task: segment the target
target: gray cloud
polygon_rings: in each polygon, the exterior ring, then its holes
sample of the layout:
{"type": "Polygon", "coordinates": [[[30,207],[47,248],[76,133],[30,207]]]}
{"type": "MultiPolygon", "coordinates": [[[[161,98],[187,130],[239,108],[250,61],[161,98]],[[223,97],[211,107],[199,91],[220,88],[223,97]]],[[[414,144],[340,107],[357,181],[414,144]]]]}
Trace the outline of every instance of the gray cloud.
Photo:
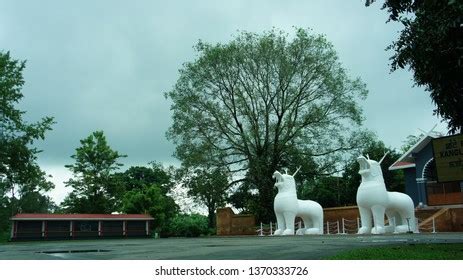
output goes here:
{"type": "Polygon", "coordinates": [[[407,135],[417,132],[417,128],[428,129],[439,121],[432,115],[433,106],[427,93],[421,88],[413,88],[412,76],[407,70],[389,74],[388,58],[391,54],[384,51],[385,47],[395,39],[401,26],[385,23],[388,14],[380,10],[380,3],[365,9],[363,1],[242,1],[79,1],[75,2],[55,1],[0,1],[0,49],[11,51],[13,57],[27,60],[25,94],[21,107],[27,111],[27,119],[34,121],[45,115],[55,116],[57,123],[44,141],[37,144],[44,150],[39,161],[46,166],[62,166],[71,161],[70,157],[81,140],[95,130],[104,130],[112,147],[129,156],[124,161],[126,165],[146,163],[153,160],[172,163],[174,146],[165,139],[165,132],[171,123],[170,102],[164,99],[163,93],[171,89],[175,82],[182,63],[193,60],[195,56],[192,47],[199,39],[210,42],[227,42],[240,30],[260,32],[275,27],[291,32],[294,26],[312,28],[314,32],[326,34],[337,50],[341,61],[351,75],[361,77],[371,92],[363,105],[366,119],[365,125],[376,133],[388,146],[399,147],[407,135]]]}

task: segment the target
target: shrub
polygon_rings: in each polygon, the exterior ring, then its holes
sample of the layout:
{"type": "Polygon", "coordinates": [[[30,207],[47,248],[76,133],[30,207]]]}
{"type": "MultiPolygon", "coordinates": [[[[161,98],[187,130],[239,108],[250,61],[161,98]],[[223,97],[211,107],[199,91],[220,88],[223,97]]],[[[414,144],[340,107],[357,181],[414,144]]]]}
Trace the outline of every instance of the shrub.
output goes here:
{"type": "Polygon", "coordinates": [[[4,243],[8,241],[10,237],[10,232],[8,231],[3,231],[5,232],[0,232],[0,243],[4,243]]]}
{"type": "Polygon", "coordinates": [[[169,228],[169,236],[182,237],[197,237],[203,235],[207,235],[211,232],[208,227],[208,220],[206,216],[195,214],[185,215],[187,214],[179,214],[173,219],[169,228]]]}

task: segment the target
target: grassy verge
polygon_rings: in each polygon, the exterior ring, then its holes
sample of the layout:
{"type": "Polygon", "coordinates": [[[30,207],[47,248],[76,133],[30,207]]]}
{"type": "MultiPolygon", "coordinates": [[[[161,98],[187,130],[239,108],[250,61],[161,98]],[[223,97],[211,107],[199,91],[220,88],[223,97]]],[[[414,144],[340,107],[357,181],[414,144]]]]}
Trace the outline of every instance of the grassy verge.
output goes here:
{"type": "Polygon", "coordinates": [[[418,244],[396,245],[372,247],[356,249],[338,254],[329,258],[332,260],[463,260],[463,243],[457,244],[418,244]]]}

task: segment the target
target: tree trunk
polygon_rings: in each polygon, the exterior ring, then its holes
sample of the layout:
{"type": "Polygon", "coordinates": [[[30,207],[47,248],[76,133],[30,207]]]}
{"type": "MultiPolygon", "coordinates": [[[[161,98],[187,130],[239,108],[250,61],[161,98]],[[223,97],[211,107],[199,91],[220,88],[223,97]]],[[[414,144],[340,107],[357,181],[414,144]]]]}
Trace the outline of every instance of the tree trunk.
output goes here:
{"type": "Polygon", "coordinates": [[[212,207],[208,207],[208,227],[211,228],[215,228],[216,224],[215,226],[215,207],[211,206],[212,207]]]}
{"type": "Polygon", "coordinates": [[[261,160],[254,165],[250,164],[251,166],[249,175],[250,181],[258,190],[258,197],[255,214],[256,216],[256,222],[268,223],[272,221],[275,221],[275,217],[273,207],[274,196],[277,194],[274,188],[274,182],[272,178],[273,172],[277,169],[275,167],[261,159],[261,160]]]}

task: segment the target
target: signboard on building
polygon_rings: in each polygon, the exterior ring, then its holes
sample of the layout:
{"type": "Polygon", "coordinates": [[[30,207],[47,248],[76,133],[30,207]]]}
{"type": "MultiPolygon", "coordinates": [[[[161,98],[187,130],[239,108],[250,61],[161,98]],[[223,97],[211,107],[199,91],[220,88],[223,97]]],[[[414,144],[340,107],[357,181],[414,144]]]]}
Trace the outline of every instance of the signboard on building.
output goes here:
{"type": "Polygon", "coordinates": [[[463,134],[460,134],[451,136],[433,139],[433,143],[434,157],[435,161],[438,180],[440,182],[458,181],[463,180],[463,134]]]}

